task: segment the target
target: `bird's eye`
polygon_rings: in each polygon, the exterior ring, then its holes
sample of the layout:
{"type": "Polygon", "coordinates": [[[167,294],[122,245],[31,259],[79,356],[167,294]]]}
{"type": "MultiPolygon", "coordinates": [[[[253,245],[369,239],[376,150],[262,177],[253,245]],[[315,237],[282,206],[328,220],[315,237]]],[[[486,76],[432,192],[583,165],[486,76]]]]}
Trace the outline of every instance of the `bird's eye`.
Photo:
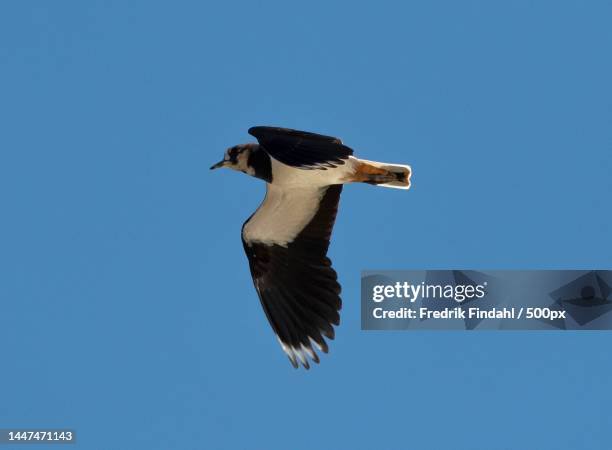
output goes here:
{"type": "Polygon", "coordinates": [[[239,152],[238,148],[234,147],[233,147],[228,150],[228,155],[229,159],[232,163],[236,163],[237,161],[237,157],[239,153],[239,152]]]}

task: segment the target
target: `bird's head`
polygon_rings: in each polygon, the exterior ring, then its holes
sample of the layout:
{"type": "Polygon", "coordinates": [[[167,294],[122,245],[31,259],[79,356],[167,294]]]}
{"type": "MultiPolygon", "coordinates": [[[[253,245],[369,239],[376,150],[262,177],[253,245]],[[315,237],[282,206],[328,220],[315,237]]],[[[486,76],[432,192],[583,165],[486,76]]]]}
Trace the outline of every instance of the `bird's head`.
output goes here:
{"type": "Polygon", "coordinates": [[[248,174],[250,168],[248,164],[249,157],[253,148],[257,144],[241,144],[228,148],[225,152],[224,157],[222,160],[210,167],[211,170],[224,167],[243,172],[248,174]]]}

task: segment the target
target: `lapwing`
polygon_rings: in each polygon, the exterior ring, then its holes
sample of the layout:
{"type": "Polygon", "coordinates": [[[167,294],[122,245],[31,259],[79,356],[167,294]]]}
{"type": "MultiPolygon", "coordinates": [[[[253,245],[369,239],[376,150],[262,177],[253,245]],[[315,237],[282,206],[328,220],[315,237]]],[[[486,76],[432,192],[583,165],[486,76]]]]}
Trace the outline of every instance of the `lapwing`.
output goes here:
{"type": "Polygon", "coordinates": [[[236,145],[226,150],[223,160],[212,166],[210,170],[224,167],[245,173],[266,181],[266,195],[260,206],[243,224],[241,234],[255,288],[266,316],[281,346],[295,369],[301,364],[307,370],[310,366],[309,360],[320,363],[316,350],[327,353],[329,348],[324,338],[332,340],[335,334],[333,326],[338,326],[341,306],[341,287],[327,253],[343,184],[359,182],[399,189],[410,189],[411,168],[407,165],[389,164],[359,159],[353,156],[353,150],[342,143],[339,138],[308,132],[276,127],[258,126],[249,129],[248,133],[256,138],[258,142],[236,145]]]}

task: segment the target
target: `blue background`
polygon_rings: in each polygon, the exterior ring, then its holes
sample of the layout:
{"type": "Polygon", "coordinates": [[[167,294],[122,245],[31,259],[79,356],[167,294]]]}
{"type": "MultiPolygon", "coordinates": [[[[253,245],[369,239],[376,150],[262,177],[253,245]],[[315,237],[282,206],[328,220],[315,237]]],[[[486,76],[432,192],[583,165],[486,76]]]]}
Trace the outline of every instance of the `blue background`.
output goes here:
{"type": "Polygon", "coordinates": [[[611,333],[548,332],[544,333],[360,332],[359,279],[361,269],[446,268],[610,268],[612,170],[611,3],[606,1],[482,1],[356,2],[284,2],[6,1],[0,7],[0,426],[5,427],[75,427],[82,449],[526,449],[608,449],[611,423],[611,333]],[[342,322],[330,352],[313,371],[294,371],[274,339],[254,292],[240,240],[240,226],[262,200],[265,185],[242,174],[208,170],[228,146],[252,140],[245,130],[259,124],[293,127],[341,136],[362,158],[412,164],[414,188],[409,192],[359,185],[345,188],[330,254],[344,286],[342,322]]]}

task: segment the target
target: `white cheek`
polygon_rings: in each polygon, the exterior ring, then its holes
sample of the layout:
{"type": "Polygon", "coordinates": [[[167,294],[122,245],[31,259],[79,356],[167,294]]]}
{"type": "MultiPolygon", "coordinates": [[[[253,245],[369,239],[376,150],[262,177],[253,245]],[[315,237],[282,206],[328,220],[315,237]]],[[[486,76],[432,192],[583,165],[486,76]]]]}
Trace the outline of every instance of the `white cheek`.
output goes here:
{"type": "Polygon", "coordinates": [[[244,157],[239,157],[239,158],[236,164],[237,169],[246,173],[250,175],[254,175],[254,170],[253,168],[248,166],[248,158],[244,157]]]}

